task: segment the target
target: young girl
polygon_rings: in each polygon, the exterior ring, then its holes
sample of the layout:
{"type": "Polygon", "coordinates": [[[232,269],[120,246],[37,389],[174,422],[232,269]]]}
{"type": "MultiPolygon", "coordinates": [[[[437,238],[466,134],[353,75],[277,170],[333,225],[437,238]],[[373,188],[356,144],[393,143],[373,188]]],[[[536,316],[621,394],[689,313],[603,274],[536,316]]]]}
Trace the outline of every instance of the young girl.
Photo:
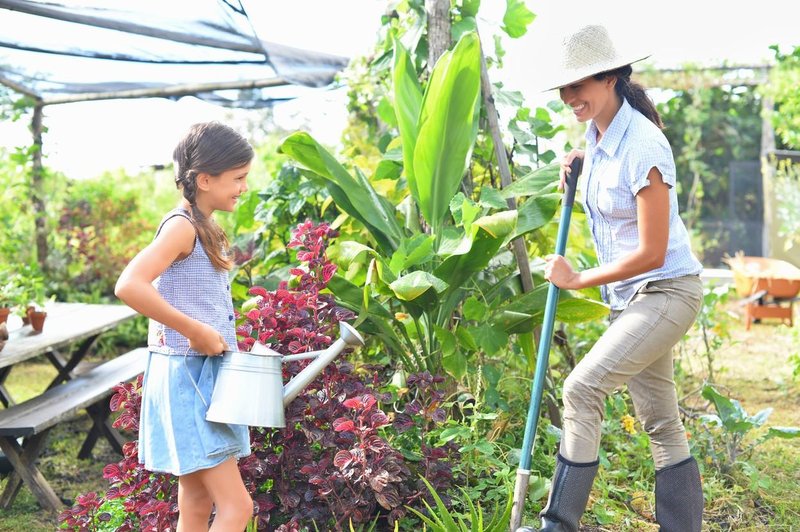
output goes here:
{"type": "Polygon", "coordinates": [[[150,353],[143,384],[138,456],[147,470],[178,475],[179,531],[193,532],[207,529],[213,506],[216,510],[212,531],[242,532],[253,513],[252,500],[244,485],[237,466],[237,457],[247,456],[250,451],[248,427],[205,421],[205,413],[224,350],[236,345],[233,310],[228,274],[231,265],[227,255],[227,238],[212,216],[214,210],[233,211],[239,196],[247,190],[246,180],[254,153],[248,142],[230,127],[213,122],[194,125],[173,151],[177,183],[184,196],[179,206],[164,216],[153,241],[134,258],[120,275],[115,292],[125,303],[150,319],[149,344],[150,353]]]}
{"type": "Polygon", "coordinates": [[[640,56],[624,57],[617,53],[604,27],[595,25],[582,28],[563,40],[563,77],[553,84],[578,121],[587,123],[585,151],[573,150],[562,162],[562,179],[574,157],[583,158],[583,199],[600,266],[578,272],[561,256],[547,256],[545,277],[563,290],[599,286],[611,309],[610,326],[565,381],[563,391],[564,413],[562,438],[549,500],[542,513],[543,531],[575,531],[585,507],[597,468],[604,398],[618,386],[627,384],[638,418],[649,437],[656,470],[656,518],[663,532],[692,532],[701,530],[703,495],[697,463],[690,455],[685,430],[680,419],[673,376],[672,349],[693,323],[702,302],[701,265],[691,251],[688,233],[678,214],[675,167],[671,149],[663,133],[659,114],[641,86],[630,81],[631,63],[645,58],[640,56]]]}

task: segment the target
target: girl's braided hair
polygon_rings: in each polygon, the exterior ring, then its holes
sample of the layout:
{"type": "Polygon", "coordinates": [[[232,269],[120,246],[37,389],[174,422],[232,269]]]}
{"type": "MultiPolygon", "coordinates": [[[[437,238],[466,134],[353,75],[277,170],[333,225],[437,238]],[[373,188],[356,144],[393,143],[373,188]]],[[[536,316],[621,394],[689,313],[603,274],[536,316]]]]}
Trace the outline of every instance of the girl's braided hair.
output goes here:
{"type": "Polygon", "coordinates": [[[198,208],[196,203],[198,175],[202,173],[217,176],[228,170],[239,168],[248,164],[254,156],[254,150],[247,140],[229,126],[216,122],[194,124],[176,147],[173,153],[176,186],[182,191],[183,196],[191,206],[191,217],[201,243],[214,267],[219,270],[228,270],[233,266],[228,256],[229,243],[223,230],[212,217],[206,217],[198,208]]]}

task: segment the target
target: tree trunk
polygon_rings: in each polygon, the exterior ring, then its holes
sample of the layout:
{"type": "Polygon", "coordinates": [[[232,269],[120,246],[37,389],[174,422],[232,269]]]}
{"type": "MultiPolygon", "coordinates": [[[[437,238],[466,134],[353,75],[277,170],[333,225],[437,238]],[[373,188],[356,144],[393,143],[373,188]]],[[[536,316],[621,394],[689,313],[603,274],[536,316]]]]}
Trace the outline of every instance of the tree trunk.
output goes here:
{"type": "Polygon", "coordinates": [[[451,42],[450,33],[451,29],[449,8],[450,10],[450,0],[425,0],[425,5],[428,19],[427,23],[428,33],[428,72],[431,73],[438,58],[450,47],[451,42]]]}

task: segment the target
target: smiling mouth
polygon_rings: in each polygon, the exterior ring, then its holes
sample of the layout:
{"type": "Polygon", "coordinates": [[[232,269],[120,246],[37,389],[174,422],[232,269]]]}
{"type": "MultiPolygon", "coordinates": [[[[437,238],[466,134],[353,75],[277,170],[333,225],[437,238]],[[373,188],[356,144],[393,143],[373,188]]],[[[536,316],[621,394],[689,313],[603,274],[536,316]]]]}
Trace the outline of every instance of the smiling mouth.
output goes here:
{"type": "Polygon", "coordinates": [[[578,113],[582,111],[583,111],[586,106],[586,104],[585,103],[578,106],[576,106],[572,108],[574,113],[578,113]]]}

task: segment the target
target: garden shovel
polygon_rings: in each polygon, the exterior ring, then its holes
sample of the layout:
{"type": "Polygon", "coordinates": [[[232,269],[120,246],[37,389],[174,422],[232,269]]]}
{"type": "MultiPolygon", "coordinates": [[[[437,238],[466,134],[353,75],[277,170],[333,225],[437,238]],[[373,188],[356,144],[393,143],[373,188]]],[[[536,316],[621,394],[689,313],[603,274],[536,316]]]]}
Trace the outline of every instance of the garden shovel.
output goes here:
{"type": "MultiPolygon", "coordinates": [[[[516,477],[510,526],[512,532],[516,531],[520,528],[523,509],[530,477],[530,465],[542,398],[545,377],[548,367],[549,354],[560,288],[551,283],[548,289],[535,370],[523,443],[516,477]]],[[[574,158],[570,166],[570,171],[566,178],[565,189],[558,230],[555,254],[564,255],[577,184],[577,180],[582,167],[582,159],[574,158]]],[[[526,526],[523,530],[532,530],[526,526]]]]}

